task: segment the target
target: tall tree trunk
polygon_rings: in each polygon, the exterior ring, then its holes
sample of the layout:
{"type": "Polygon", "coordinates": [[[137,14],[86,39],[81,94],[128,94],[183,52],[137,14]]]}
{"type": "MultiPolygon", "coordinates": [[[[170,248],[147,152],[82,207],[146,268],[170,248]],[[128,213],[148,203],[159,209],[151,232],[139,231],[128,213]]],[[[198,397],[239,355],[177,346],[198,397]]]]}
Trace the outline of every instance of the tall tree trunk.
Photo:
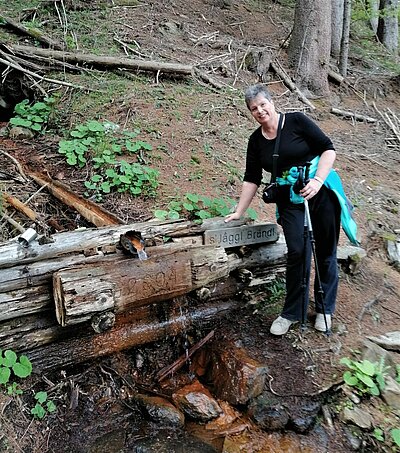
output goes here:
{"type": "Polygon", "coordinates": [[[332,0],[331,31],[331,55],[335,60],[339,60],[343,30],[344,6],[344,0],[332,0]]]}
{"type": "Polygon", "coordinates": [[[347,76],[347,67],[348,63],[349,43],[350,29],[351,15],[351,0],[344,0],[343,21],[343,31],[342,35],[340,56],[339,63],[339,71],[342,76],[345,77],[347,76]]]}
{"type": "Polygon", "coordinates": [[[289,44],[288,53],[289,61],[291,65],[295,70],[295,74],[296,84],[305,92],[309,91],[317,95],[326,95],[329,93],[328,74],[331,44],[331,0],[320,0],[316,2],[313,0],[297,0],[296,4],[294,26],[292,36],[289,44]]]}
{"type": "Polygon", "coordinates": [[[371,28],[376,35],[378,27],[379,8],[380,0],[366,0],[366,3],[367,9],[369,13],[369,20],[371,28]]]}
{"type": "Polygon", "coordinates": [[[380,0],[380,7],[379,5],[380,12],[378,24],[377,36],[384,46],[393,54],[397,55],[398,51],[398,14],[399,4],[398,0],[380,0]]]}

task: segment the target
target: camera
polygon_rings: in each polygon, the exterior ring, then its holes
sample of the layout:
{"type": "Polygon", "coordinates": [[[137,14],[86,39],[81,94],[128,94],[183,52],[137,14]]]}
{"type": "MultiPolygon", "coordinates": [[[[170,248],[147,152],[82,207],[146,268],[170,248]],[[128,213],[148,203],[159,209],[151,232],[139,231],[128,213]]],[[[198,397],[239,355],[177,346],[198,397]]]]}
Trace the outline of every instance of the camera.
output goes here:
{"type": "Polygon", "coordinates": [[[278,187],[276,183],[271,183],[265,187],[263,191],[262,198],[265,203],[276,203],[277,199],[277,193],[278,187]]]}

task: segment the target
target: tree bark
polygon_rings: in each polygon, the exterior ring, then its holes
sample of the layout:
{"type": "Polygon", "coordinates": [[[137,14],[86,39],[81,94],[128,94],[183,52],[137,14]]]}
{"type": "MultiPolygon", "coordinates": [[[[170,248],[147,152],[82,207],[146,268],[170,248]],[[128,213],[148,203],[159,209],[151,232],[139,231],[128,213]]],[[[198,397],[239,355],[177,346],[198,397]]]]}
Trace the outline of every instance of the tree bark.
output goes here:
{"type": "Polygon", "coordinates": [[[288,52],[289,61],[295,72],[295,81],[297,86],[303,91],[308,90],[317,95],[325,95],[329,94],[328,73],[331,44],[331,5],[330,0],[321,0],[317,2],[313,0],[297,0],[295,10],[294,28],[289,45],[288,52]]]}
{"type": "Polygon", "coordinates": [[[399,37],[398,30],[398,16],[399,4],[398,0],[380,0],[379,8],[380,12],[378,23],[377,35],[379,39],[389,52],[390,52],[394,55],[398,55],[398,41],[399,37]]]}
{"type": "Polygon", "coordinates": [[[339,60],[343,30],[344,6],[344,0],[332,0],[332,9],[331,32],[331,55],[335,60],[339,60]]]}
{"type": "Polygon", "coordinates": [[[351,12],[351,0],[344,0],[343,21],[343,30],[342,34],[340,54],[339,61],[339,71],[342,76],[346,77],[347,75],[348,55],[349,51],[350,39],[349,40],[350,34],[351,12]]]}

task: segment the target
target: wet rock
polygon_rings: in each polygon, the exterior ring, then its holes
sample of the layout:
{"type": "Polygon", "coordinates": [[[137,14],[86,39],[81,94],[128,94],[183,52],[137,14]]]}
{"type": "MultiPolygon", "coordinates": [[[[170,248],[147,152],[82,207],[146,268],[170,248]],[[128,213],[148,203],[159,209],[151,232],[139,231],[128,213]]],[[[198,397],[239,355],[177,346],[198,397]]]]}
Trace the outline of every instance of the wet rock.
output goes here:
{"type": "Polygon", "coordinates": [[[108,433],[103,436],[99,437],[89,449],[87,453],[105,453],[103,452],[112,453],[120,453],[123,449],[125,445],[125,440],[126,434],[124,430],[119,430],[109,433],[108,433]]]}
{"type": "Polygon", "coordinates": [[[150,396],[142,394],[138,394],[133,398],[146,413],[150,419],[156,422],[164,425],[183,426],[184,422],[184,416],[182,412],[171,403],[167,400],[163,398],[155,396],[150,396]]]}
{"type": "Polygon", "coordinates": [[[249,407],[248,414],[263,430],[272,431],[279,431],[284,429],[288,423],[289,419],[289,416],[286,410],[280,402],[274,396],[269,393],[265,392],[252,401],[249,407]]]}
{"type": "Polygon", "coordinates": [[[385,380],[386,385],[384,390],[382,392],[382,397],[386,403],[388,405],[392,408],[396,410],[400,410],[400,386],[398,382],[390,376],[387,376],[385,380]]]}
{"type": "Polygon", "coordinates": [[[366,336],[369,340],[385,349],[389,350],[400,351],[400,331],[395,331],[393,332],[389,332],[385,334],[381,335],[377,337],[371,336],[366,336]]]}
{"type": "Polygon", "coordinates": [[[367,430],[372,428],[373,420],[371,415],[367,412],[363,410],[358,407],[355,407],[352,409],[345,407],[340,415],[342,421],[346,423],[352,423],[357,426],[363,429],[367,429],[367,430]]]}
{"type": "Polygon", "coordinates": [[[123,450],[132,453],[217,453],[217,451],[211,446],[201,441],[183,433],[171,432],[172,431],[157,430],[157,436],[150,436],[143,438],[135,439],[129,449],[123,450]]]}
{"type": "Polygon", "coordinates": [[[219,416],[223,412],[217,401],[213,398],[211,394],[199,381],[195,381],[195,382],[180,389],[173,394],[173,400],[182,411],[192,419],[203,421],[209,421],[219,416]]]}
{"type": "Polygon", "coordinates": [[[250,357],[245,350],[232,344],[228,345],[225,343],[215,342],[210,349],[208,365],[206,376],[207,382],[210,382],[213,388],[213,392],[217,397],[234,405],[241,404],[245,404],[253,398],[261,394],[264,388],[267,371],[267,367],[250,357]]]}
{"type": "Polygon", "coordinates": [[[9,137],[13,139],[20,139],[18,140],[27,139],[31,139],[35,136],[34,135],[31,130],[22,127],[17,126],[13,127],[9,130],[9,137]]]}
{"type": "Polygon", "coordinates": [[[321,403],[318,401],[307,401],[295,410],[293,416],[291,413],[290,416],[289,425],[295,432],[304,434],[310,430],[315,424],[317,416],[321,408],[321,403]]]}

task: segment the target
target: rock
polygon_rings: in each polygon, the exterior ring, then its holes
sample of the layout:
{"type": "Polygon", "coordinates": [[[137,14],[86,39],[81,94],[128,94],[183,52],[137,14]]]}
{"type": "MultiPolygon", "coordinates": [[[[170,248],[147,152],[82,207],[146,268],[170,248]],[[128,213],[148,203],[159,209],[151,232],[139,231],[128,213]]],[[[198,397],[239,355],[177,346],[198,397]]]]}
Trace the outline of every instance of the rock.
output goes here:
{"type": "Polygon", "coordinates": [[[347,439],[353,451],[356,451],[360,449],[362,442],[362,436],[361,431],[358,436],[357,429],[355,434],[354,431],[355,430],[351,430],[346,427],[344,427],[344,432],[347,439]]]}
{"type": "Polygon", "coordinates": [[[151,420],[164,425],[180,426],[184,426],[184,417],[183,413],[167,400],[163,398],[156,396],[150,396],[142,394],[138,394],[134,396],[134,400],[138,403],[140,407],[144,410],[151,420]]]}
{"type": "Polygon", "coordinates": [[[318,401],[306,401],[299,406],[297,410],[295,410],[293,416],[289,411],[289,427],[293,429],[295,432],[303,434],[309,431],[315,424],[317,416],[321,408],[321,403],[318,401]]]}
{"type": "MultiPolygon", "coordinates": [[[[133,441],[130,445],[125,444],[125,449],[121,451],[132,453],[176,453],[217,453],[216,449],[202,441],[191,436],[183,432],[174,432],[157,429],[154,435],[145,437],[141,436],[133,441]]],[[[102,453],[106,453],[105,449],[102,453]]]]}
{"type": "Polygon", "coordinates": [[[269,431],[279,431],[285,428],[289,420],[289,415],[279,400],[269,393],[265,392],[251,402],[248,412],[249,416],[264,430],[269,431]]]}
{"type": "Polygon", "coordinates": [[[381,335],[377,337],[369,336],[367,336],[368,339],[377,344],[385,349],[397,351],[400,351],[400,331],[395,331],[393,332],[389,332],[385,334],[381,335]]]}
{"type": "Polygon", "coordinates": [[[180,389],[173,394],[173,400],[184,413],[193,419],[203,421],[208,421],[217,417],[223,412],[217,401],[213,398],[211,394],[199,381],[196,381],[180,389]]]}
{"type": "Polygon", "coordinates": [[[348,422],[352,423],[360,428],[368,430],[372,428],[373,422],[372,416],[367,412],[363,410],[358,407],[351,409],[346,406],[340,414],[340,416],[343,422],[348,423],[348,422]]]}
{"type": "Polygon", "coordinates": [[[400,386],[398,382],[390,376],[387,376],[385,380],[385,387],[382,393],[382,397],[386,404],[392,408],[396,410],[400,410],[400,386]]]}
{"type": "Polygon", "coordinates": [[[33,132],[30,130],[22,127],[16,126],[10,129],[9,133],[9,137],[13,139],[20,139],[18,140],[27,139],[32,139],[34,136],[33,132]]]}
{"type": "Polygon", "coordinates": [[[386,372],[389,376],[396,377],[396,362],[393,354],[385,349],[382,348],[376,344],[368,340],[364,340],[364,349],[362,359],[364,360],[368,360],[372,363],[380,363],[383,359],[383,366],[387,367],[386,372]]]}
{"type": "Polygon", "coordinates": [[[340,264],[345,272],[353,275],[359,271],[361,265],[362,259],[366,257],[366,251],[360,247],[352,246],[339,246],[337,250],[337,259],[340,264]]]}
{"type": "Polygon", "coordinates": [[[394,265],[396,269],[400,269],[400,238],[395,239],[397,240],[387,240],[387,252],[390,263],[394,265]]]}
{"type": "Polygon", "coordinates": [[[233,344],[214,342],[208,350],[208,366],[206,370],[206,380],[211,383],[214,395],[234,405],[241,404],[245,404],[253,398],[261,394],[264,388],[267,371],[267,367],[250,357],[244,349],[233,344]]]}

